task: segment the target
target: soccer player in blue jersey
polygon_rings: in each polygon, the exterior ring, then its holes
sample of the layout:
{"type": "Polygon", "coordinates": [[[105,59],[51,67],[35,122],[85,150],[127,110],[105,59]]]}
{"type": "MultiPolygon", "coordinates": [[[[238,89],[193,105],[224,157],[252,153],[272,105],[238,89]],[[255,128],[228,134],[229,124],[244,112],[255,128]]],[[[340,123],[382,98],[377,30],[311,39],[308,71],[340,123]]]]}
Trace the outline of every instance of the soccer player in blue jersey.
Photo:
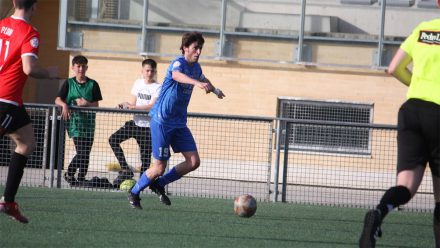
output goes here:
{"type": "Polygon", "coordinates": [[[221,90],[217,88],[203,75],[201,67],[198,61],[200,55],[204,44],[204,39],[201,33],[195,32],[188,32],[183,35],[180,50],[182,51],[182,55],[173,60],[168,68],[162,88],[156,103],[149,114],[151,118],[150,122],[150,126],[152,138],[152,151],[154,160],[153,164],[140,178],[134,187],[129,192],[128,199],[133,208],[142,209],[139,196],[140,192],[148,187],[159,195],[160,201],[166,205],[172,204],[165,193],[164,186],[179,179],[186,174],[198,168],[200,164],[200,160],[195,141],[187,125],[187,108],[193,91],[194,85],[208,93],[213,92],[220,100],[225,96],[221,90]],[[167,163],[170,157],[170,145],[175,153],[181,152],[185,160],[164,174],[167,163]]]}

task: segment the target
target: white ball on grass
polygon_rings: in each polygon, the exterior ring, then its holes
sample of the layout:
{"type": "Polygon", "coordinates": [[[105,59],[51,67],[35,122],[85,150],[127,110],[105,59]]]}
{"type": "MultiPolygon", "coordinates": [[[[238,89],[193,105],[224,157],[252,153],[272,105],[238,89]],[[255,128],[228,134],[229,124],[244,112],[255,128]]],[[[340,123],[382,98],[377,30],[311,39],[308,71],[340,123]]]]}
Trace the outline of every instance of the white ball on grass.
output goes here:
{"type": "Polygon", "coordinates": [[[234,211],[238,216],[247,218],[252,217],[255,213],[257,209],[257,203],[254,197],[248,194],[244,195],[242,195],[235,198],[234,203],[234,211]]]}

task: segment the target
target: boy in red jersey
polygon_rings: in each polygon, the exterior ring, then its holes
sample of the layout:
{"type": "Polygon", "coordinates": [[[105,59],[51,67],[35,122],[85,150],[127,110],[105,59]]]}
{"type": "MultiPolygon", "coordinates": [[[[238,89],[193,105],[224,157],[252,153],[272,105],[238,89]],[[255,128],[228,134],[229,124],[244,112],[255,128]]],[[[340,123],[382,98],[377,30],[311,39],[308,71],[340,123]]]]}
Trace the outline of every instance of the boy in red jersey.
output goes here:
{"type": "Polygon", "coordinates": [[[15,201],[15,196],[22,178],[25,166],[28,158],[35,148],[35,140],[30,118],[24,108],[22,96],[24,85],[28,77],[54,79],[55,72],[50,72],[37,64],[40,37],[38,31],[28,23],[36,10],[36,4],[37,0],[13,0],[15,10],[13,15],[0,21],[0,137],[7,135],[16,145],[15,150],[11,156],[7,180],[3,196],[0,200],[0,211],[8,215],[12,218],[22,223],[27,223],[28,219],[20,213],[17,203],[15,201]]]}

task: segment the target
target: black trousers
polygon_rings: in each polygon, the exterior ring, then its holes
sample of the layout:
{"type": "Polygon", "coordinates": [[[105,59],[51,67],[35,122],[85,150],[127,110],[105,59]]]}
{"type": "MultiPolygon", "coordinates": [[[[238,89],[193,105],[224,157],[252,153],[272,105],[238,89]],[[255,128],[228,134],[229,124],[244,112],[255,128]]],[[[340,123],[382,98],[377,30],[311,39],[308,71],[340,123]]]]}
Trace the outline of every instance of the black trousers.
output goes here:
{"type": "Polygon", "coordinates": [[[93,137],[72,137],[75,147],[76,151],[76,155],[73,158],[68,167],[68,171],[67,172],[69,176],[74,176],[77,170],[79,170],[78,175],[78,181],[84,181],[88,170],[90,157],[90,154],[94,139],[93,137]]]}
{"type": "Polygon", "coordinates": [[[123,150],[120,145],[123,142],[131,138],[135,139],[139,147],[140,151],[141,163],[141,172],[144,172],[150,166],[151,160],[151,154],[152,150],[151,143],[151,135],[149,127],[141,127],[137,126],[133,120],[126,122],[123,126],[109,137],[109,143],[122,169],[129,169],[123,150]]]}

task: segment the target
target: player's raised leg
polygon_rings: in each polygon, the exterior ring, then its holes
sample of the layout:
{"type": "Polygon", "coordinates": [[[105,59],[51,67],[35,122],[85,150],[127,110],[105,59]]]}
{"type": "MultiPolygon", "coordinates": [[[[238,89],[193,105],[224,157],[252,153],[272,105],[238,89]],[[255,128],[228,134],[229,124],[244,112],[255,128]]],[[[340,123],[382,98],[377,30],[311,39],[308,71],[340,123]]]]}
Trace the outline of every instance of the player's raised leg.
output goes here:
{"type": "Polygon", "coordinates": [[[18,205],[15,201],[15,196],[18,190],[24,171],[24,169],[28,159],[28,156],[32,153],[35,148],[35,142],[33,129],[30,123],[20,128],[13,133],[9,134],[9,137],[16,143],[16,148],[14,152],[11,156],[9,167],[7,180],[5,189],[4,194],[0,202],[0,211],[8,215],[12,218],[22,223],[28,223],[28,219],[22,215],[19,209],[18,205]]]}
{"type": "Polygon", "coordinates": [[[142,191],[149,186],[150,186],[155,179],[164,173],[167,163],[167,161],[157,161],[146,171],[141,176],[137,182],[131,190],[129,191],[128,196],[129,203],[131,204],[133,208],[142,209],[141,205],[140,204],[140,198],[139,196],[141,191],[142,191]]]}
{"type": "Polygon", "coordinates": [[[409,202],[416,192],[420,184],[424,174],[425,168],[424,166],[418,166],[411,170],[403,170],[398,173],[396,186],[391,187],[385,192],[375,210],[369,210],[365,216],[363,230],[359,242],[359,248],[368,248],[375,247],[377,237],[381,237],[382,232],[380,227],[382,222],[389,212],[396,208],[409,202]]]}
{"type": "Polygon", "coordinates": [[[160,196],[160,201],[166,205],[171,205],[171,202],[168,197],[165,193],[165,186],[168,184],[178,180],[184,175],[188,174],[189,172],[193,171],[199,167],[200,163],[200,159],[199,155],[197,151],[193,151],[189,152],[181,152],[185,159],[185,161],[179,164],[174,167],[164,175],[160,177],[156,180],[150,185],[150,189],[160,196]]]}
{"type": "MultiPolygon", "coordinates": [[[[166,167],[167,165],[167,161],[161,160],[155,160],[153,166],[151,167],[162,168],[164,169],[163,171],[146,170],[146,174],[151,178],[155,178],[150,184],[149,186],[151,190],[159,196],[160,202],[161,202],[166,205],[171,205],[171,202],[165,192],[165,188],[158,183],[159,177],[161,175],[163,175],[164,171],[166,167]]],[[[173,174],[175,178],[176,177],[180,178],[181,176],[174,174],[173,174]]],[[[170,170],[169,172],[166,174],[169,174],[170,170]]]]}

